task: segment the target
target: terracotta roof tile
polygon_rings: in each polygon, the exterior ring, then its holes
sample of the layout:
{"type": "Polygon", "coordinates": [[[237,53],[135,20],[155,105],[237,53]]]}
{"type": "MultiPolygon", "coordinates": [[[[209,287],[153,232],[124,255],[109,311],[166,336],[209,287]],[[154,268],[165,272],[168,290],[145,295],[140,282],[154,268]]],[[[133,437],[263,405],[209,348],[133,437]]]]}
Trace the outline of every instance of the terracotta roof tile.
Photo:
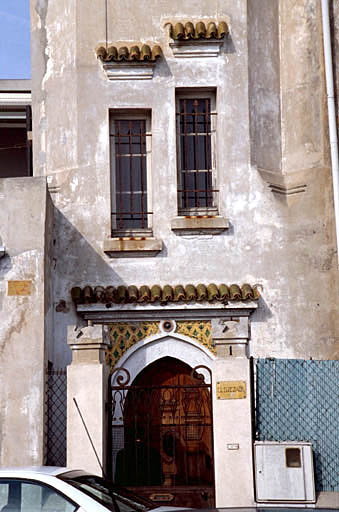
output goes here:
{"type": "Polygon", "coordinates": [[[170,302],[219,302],[255,300],[259,300],[259,292],[256,286],[252,286],[249,284],[237,285],[239,284],[232,284],[228,286],[224,284],[217,285],[213,283],[206,285],[202,284],[194,285],[190,284],[184,285],[179,284],[174,286],[166,285],[162,287],[158,285],[149,286],[145,285],[139,287],[135,286],[125,286],[121,285],[117,287],[109,286],[105,287],[101,286],[92,287],[88,285],[83,288],[77,287],[72,288],[71,293],[74,304],[106,303],[120,304],[129,303],[153,303],[158,302],[162,304],[170,302]]]}
{"type": "Polygon", "coordinates": [[[228,32],[228,26],[226,22],[222,21],[217,25],[214,21],[207,22],[207,27],[204,22],[200,21],[195,24],[189,21],[185,23],[179,22],[174,25],[170,24],[170,36],[175,40],[184,40],[182,41],[193,39],[222,39],[228,32]]]}
{"type": "Polygon", "coordinates": [[[126,46],[119,47],[113,46],[109,46],[106,50],[106,48],[102,46],[97,49],[96,52],[97,57],[104,62],[138,62],[142,63],[149,62],[154,62],[163,55],[160,46],[156,45],[152,48],[148,45],[144,44],[142,45],[135,45],[130,48],[126,46]]]}

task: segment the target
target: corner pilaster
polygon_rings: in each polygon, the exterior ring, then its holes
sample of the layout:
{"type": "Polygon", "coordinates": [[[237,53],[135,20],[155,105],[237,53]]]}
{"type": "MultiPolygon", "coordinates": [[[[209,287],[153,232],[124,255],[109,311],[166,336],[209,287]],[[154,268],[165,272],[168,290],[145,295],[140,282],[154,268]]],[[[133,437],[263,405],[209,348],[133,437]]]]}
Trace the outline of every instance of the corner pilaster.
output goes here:
{"type": "Polygon", "coordinates": [[[252,452],[251,395],[250,361],[248,357],[248,342],[250,337],[249,310],[246,316],[235,315],[224,318],[212,319],[212,335],[217,357],[212,363],[213,385],[214,450],[215,462],[216,506],[219,507],[224,505],[246,507],[254,505],[254,484],[252,452]]]}
{"type": "Polygon", "coordinates": [[[106,465],[105,457],[106,451],[106,420],[105,407],[109,369],[105,362],[105,350],[107,346],[103,334],[103,327],[98,325],[79,328],[69,325],[68,330],[67,341],[72,351],[72,362],[67,369],[67,465],[71,467],[80,468],[102,476],[102,470],[106,465]]]}
{"type": "Polygon", "coordinates": [[[212,331],[213,341],[216,347],[216,354],[218,358],[225,359],[236,357],[247,357],[247,346],[249,338],[249,316],[231,316],[224,319],[221,318],[212,320],[212,331]]]}
{"type": "Polygon", "coordinates": [[[306,3],[302,0],[248,0],[249,92],[251,147],[251,161],[276,198],[290,206],[304,196],[304,192],[326,165],[326,154],[325,135],[323,126],[325,89],[321,71],[323,64],[321,33],[319,29],[320,11],[320,2],[311,1],[306,3]]]}

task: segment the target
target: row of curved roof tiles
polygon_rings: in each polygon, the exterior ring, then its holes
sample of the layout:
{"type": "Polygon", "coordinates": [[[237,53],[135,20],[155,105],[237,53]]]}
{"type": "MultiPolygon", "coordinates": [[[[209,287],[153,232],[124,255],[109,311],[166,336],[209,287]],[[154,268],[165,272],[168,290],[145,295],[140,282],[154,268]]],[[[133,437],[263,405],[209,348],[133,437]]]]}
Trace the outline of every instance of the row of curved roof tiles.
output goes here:
{"type": "MultiPolygon", "coordinates": [[[[158,45],[153,46],[153,48],[146,44],[134,45],[130,48],[126,46],[119,47],[113,46],[106,48],[102,46],[97,49],[96,53],[98,58],[105,62],[115,61],[116,62],[130,61],[147,62],[155,62],[162,54],[161,47],[158,45]]],[[[228,24],[222,20],[218,25],[212,21],[208,22],[206,27],[205,22],[199,21],[195,25],[191,22],[183,23],[179,22],[174,25],[170,24],[170,34],[173,40],[181,41],[185,41],[203,39],[223,39],[228,32],[228,24]]]]}
{"type": "Polygon", "coordinates": [[[98,48],[97,53],[97,57],[106,62],[114,61],[116,62],[127,61],[154,62],[161,57],[162,53],[160,46],[157,45],[152,48],[148,45],[144,44],[140,47],[134,44],[130,49],[125,46],[118,48],[114,46],[111,46],[107,48],[102,47],[98,48]]]}
{"type": "Polygon", "coordinates": [[[240,286],[236,284],[232,284],[228,286],[224,284],[217,285],[212,283],[207,285],[199,284],[195,286],[191,284],[174,286],[168,285],[163,286],[155,285],[151,287],[145,285],[138,287],[133,285],[127,287],[122,285],[117,287],[109,286],[105,287],[101,286],[92,287],[88,285],[83,288],[77,287],[72,288],[71,293],[74,304],[107,303],[152,303],[159,302],[163,304],[170,302],[212,302],[217,301],[221,302],[236,301],[258,300],[260,295],[257,287],[249,284],[244,284],[240,286]]]}
{"type": "Polygon", "coordinates": [[[222,39],[228,32],[228,26],[226,22],[222,21],[217,25],[216,23],[212,21],[208,22],[207,27],[204,22],[200,21],[195,25],[191,22],[187,22],[184,24],[179,22],[174,25],[170,24],[170,36],[175,40],[203,39],[222,39]]]}

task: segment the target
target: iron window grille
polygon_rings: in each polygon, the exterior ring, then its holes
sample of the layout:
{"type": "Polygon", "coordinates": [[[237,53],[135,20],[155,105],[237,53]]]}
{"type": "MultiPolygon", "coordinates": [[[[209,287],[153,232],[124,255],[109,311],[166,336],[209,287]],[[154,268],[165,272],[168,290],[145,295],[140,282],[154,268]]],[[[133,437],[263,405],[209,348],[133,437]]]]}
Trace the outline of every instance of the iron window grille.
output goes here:
{"type": "Polygon", "coordinates": [[[216,196],[218,191],[215,186],[215,159],[216,113],[214,107],[215,99],[212,94],[184,96],[180,94],[177,98],[177,134],[178,156],[178,202],[180,215],[212,215],[217,213],[216,202],[216,196]]]}
{"type": "Polygon", "coordinates": [[[120,235],[136,234],[140,232],[144,233],[151,230],[150,193],[148,189],[150,162],[150,116],[137,115],[112,117],[110,125],[111,151],[111,158],[113,170],[112,177],[112,231],[115,236],[120,235]]]}

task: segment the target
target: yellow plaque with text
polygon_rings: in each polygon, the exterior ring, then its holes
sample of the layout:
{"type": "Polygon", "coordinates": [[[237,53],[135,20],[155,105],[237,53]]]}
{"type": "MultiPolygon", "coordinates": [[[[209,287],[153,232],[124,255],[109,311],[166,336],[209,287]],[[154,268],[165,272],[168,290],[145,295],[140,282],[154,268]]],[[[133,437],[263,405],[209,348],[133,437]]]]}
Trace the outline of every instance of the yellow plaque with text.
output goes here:
{"type": "Polygon", "coordinates": [[[31,283],[33,283],[29,280],[26,280],[22,281],[8,281],[8,296],[24,296],[31,295],[31,283]]]}
{"type": "Polygon", "coordinates": [[[246,398],[246,381],[218,381],[217,384],[217,399],[242,399],[246,398]]]}

